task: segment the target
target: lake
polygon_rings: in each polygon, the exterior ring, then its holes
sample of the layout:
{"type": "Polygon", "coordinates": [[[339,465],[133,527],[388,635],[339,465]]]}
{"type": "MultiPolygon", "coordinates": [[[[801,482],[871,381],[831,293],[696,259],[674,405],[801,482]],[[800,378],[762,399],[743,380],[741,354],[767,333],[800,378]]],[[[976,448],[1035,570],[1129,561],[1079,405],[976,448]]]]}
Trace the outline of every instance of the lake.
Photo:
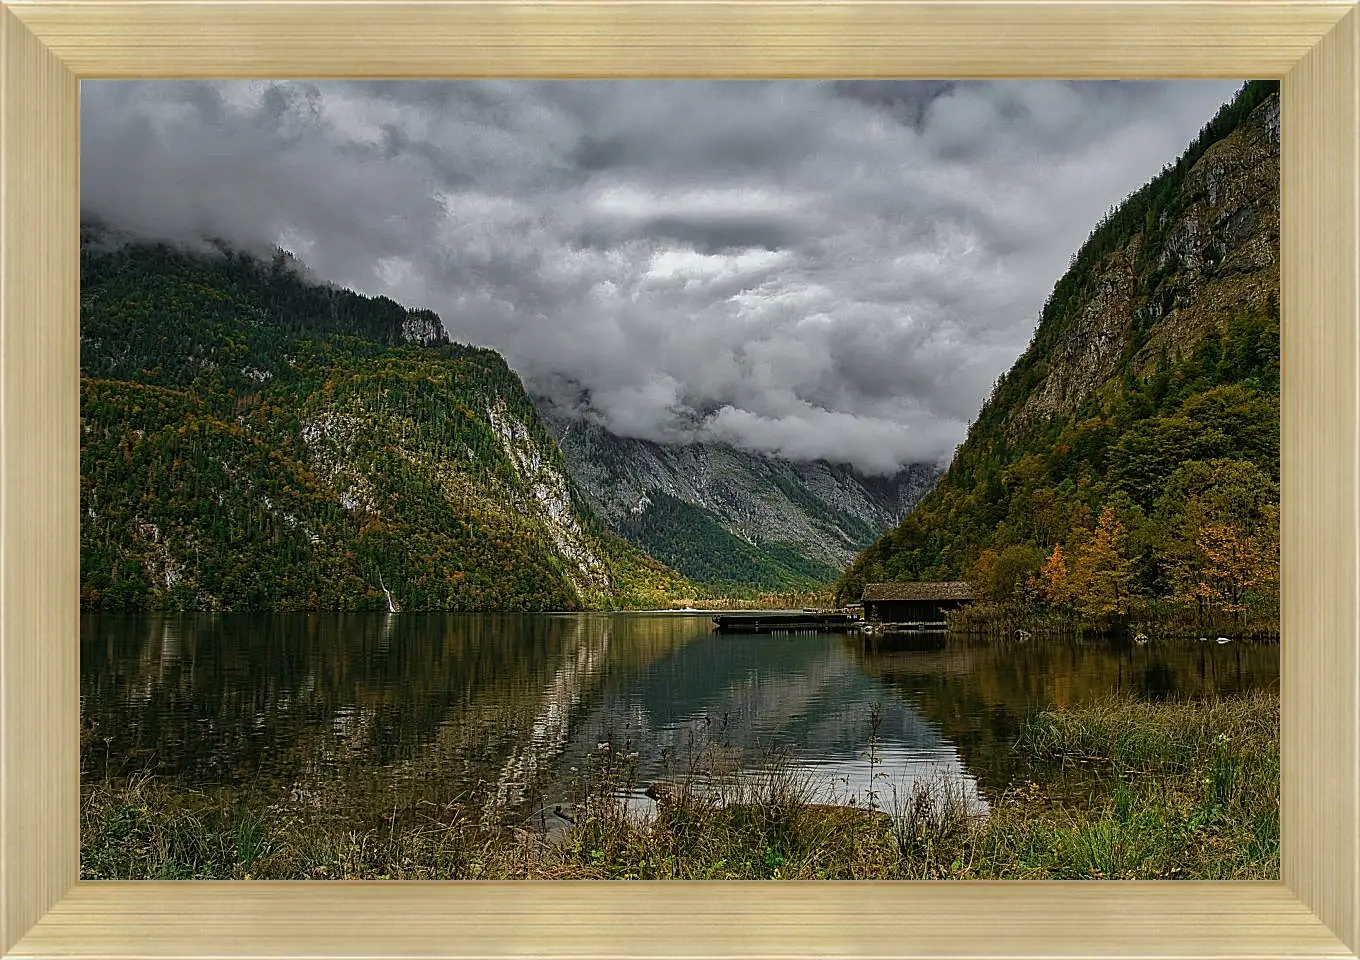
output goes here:
{"type": "Polygon", "coordinates": [[[1112,638],[991,642],[951,636],[938,649],[915,649],[858,634],[716,635],[708,614],[317,614],[83,615],[81,622],[82,778],[151,774],[193,790],[226,789],[267,805],[371,802],[390,806],[458,800],[516,811],[570,800],[603,754],[624,757],[636,773],[624,796],[644,812],[648,784],[716,766],[751,775],[777,760],[795,772],[824,802],[884,805],[919,779],[949,780],[982,806],[1012,779],[1011,747],[1024,721],[1043,708],[1087,702],[1117,692],[1146,698],[1197,697],[1279,686],[1278,646],[1183,642],[1140,645],[1112,638]]]}

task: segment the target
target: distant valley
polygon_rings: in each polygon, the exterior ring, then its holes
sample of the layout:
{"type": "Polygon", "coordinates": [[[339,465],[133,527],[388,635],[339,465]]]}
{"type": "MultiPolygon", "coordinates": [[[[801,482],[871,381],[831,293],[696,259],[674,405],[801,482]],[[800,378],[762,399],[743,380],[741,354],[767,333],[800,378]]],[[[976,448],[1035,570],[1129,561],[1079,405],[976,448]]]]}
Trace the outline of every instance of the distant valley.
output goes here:
{"type": "Polygon", "coordinates": [[[545,397],[535,397],[536,406],[563,453],[569,472],[594,510],[628,541],[697,582],[723,587],[801,588],[834,579],[858,552],[901,520],[932,487],[941,472],[934,464],[914,464],[888,476],[868,476],[843,463],[797,462],[717,444],[665,444],[617,436],[596,421],[566,412],[545,397]]]}

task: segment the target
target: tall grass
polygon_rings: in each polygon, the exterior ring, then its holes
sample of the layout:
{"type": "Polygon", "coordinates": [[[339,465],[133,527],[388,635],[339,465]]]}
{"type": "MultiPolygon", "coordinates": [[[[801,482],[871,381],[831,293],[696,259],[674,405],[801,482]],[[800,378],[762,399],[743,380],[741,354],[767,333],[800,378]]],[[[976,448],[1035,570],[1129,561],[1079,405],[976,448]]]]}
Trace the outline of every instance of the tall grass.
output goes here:
{"type": "Polygon", "coordinates": [[[981,813],[957,784],[942,780],[902,788],[884,784],[876,809],[830,804],[793,767],[773,757],[757,775],[738,774],[720,744],[703,744],[689,752],[674,775],[654,786],[655,815],[641,817],[620,799],[636,792],[637,755],[604,741],[579,772],[576,797],[561,813],[576,822],[565,836],[549,843],[535,824],[492,815],[473,797],[379,805],[337,796],[323,807],[247,802],[225,792],[192,792],[146,777],[87,784],[82,807],[82,875],[87,878],[389,878],[412,879],[592,878],[690,879],[1105,878],[1270,879],[1279,875],[1278,698],[1268,692],[1204,702],[1150,703],[1119,699],[1035,716],[1015,747],[1019,777],[981,813]]]}
{"type": "Polygon", "coordinates": [[[1018,748],[1031,773],[1030,785],[999,799],[987,830],[977,841],[996,875],[1027,877],[1191,877],[1203,879],[1273,879],[1279,870],[1279,697],[1272,692],[1256,692],[1204,702],[1177,701],[1156,704],[1116,698],[1074,709],[1039,714],[1028,726],[1018,748]]]}

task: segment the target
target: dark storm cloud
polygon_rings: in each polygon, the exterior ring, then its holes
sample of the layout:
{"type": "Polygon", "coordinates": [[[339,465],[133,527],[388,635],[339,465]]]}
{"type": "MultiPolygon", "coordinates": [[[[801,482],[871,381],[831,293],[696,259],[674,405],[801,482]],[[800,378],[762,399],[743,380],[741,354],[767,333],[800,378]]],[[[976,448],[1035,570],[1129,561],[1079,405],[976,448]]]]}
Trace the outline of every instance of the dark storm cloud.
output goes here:
{"type": "Polygon", "coordinates": [[[718,439],[795,458],[829,457],[875,472],[948,455],[994,380],[1025,347],[1043,299],[1097,218],[1178,154],[1235,86],[1231,83],[736,82],[234,83],[86,81],[82,86],[82,206],[128,231],[192,243],[213,235],[253,250],[290,248],[321,278],[440,311],[452,337],[500,349],[531,386],[624,434],[662,440],[718,439]]]}
{"type": "Polygon", "coordinates": [[[799,240],[796,223],[785,223],[774,217],[706,216],[665,215],[631,221],[624,219],[586,222],[575,236],[582,242],[597,247],[611,248],[635,238],[656,242],[672,241],[692,247],[700,253],[712,254],[749,248],[776,250],[799,240]]]}

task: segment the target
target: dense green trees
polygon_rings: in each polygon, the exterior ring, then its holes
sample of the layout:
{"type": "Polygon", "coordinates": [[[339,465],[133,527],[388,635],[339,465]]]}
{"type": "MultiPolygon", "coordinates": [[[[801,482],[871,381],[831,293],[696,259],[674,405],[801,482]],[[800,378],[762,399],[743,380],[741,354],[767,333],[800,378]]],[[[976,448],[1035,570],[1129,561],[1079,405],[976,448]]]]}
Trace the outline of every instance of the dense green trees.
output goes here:
{"type": "Polygon", "coordinates": [[[1207,610],[1220,610],[1236,615],[1244,613],[1252,600],[1277,600],[1279,495],[1278,484],[1254,463],[1238,460],[1188,461],[1175,470],[1156,504],[1155,518],[1162,535],[1166,583],[1175,598],[1207,610]]]}
{"type": "Polygon", "coordinates": [[[821,587],[835,578],[837,571],[830,566],[808,559],[789,546],[771,542],[753,544],[741,539],[722,526],[718,519],[702,508],[659,491],[651,495],[649,504],[619,524],[621,533],[646,546],[651,554],[696,583],[704,585],[720,595],[753,594],[762,591],[797,591],[821,587]]]}

